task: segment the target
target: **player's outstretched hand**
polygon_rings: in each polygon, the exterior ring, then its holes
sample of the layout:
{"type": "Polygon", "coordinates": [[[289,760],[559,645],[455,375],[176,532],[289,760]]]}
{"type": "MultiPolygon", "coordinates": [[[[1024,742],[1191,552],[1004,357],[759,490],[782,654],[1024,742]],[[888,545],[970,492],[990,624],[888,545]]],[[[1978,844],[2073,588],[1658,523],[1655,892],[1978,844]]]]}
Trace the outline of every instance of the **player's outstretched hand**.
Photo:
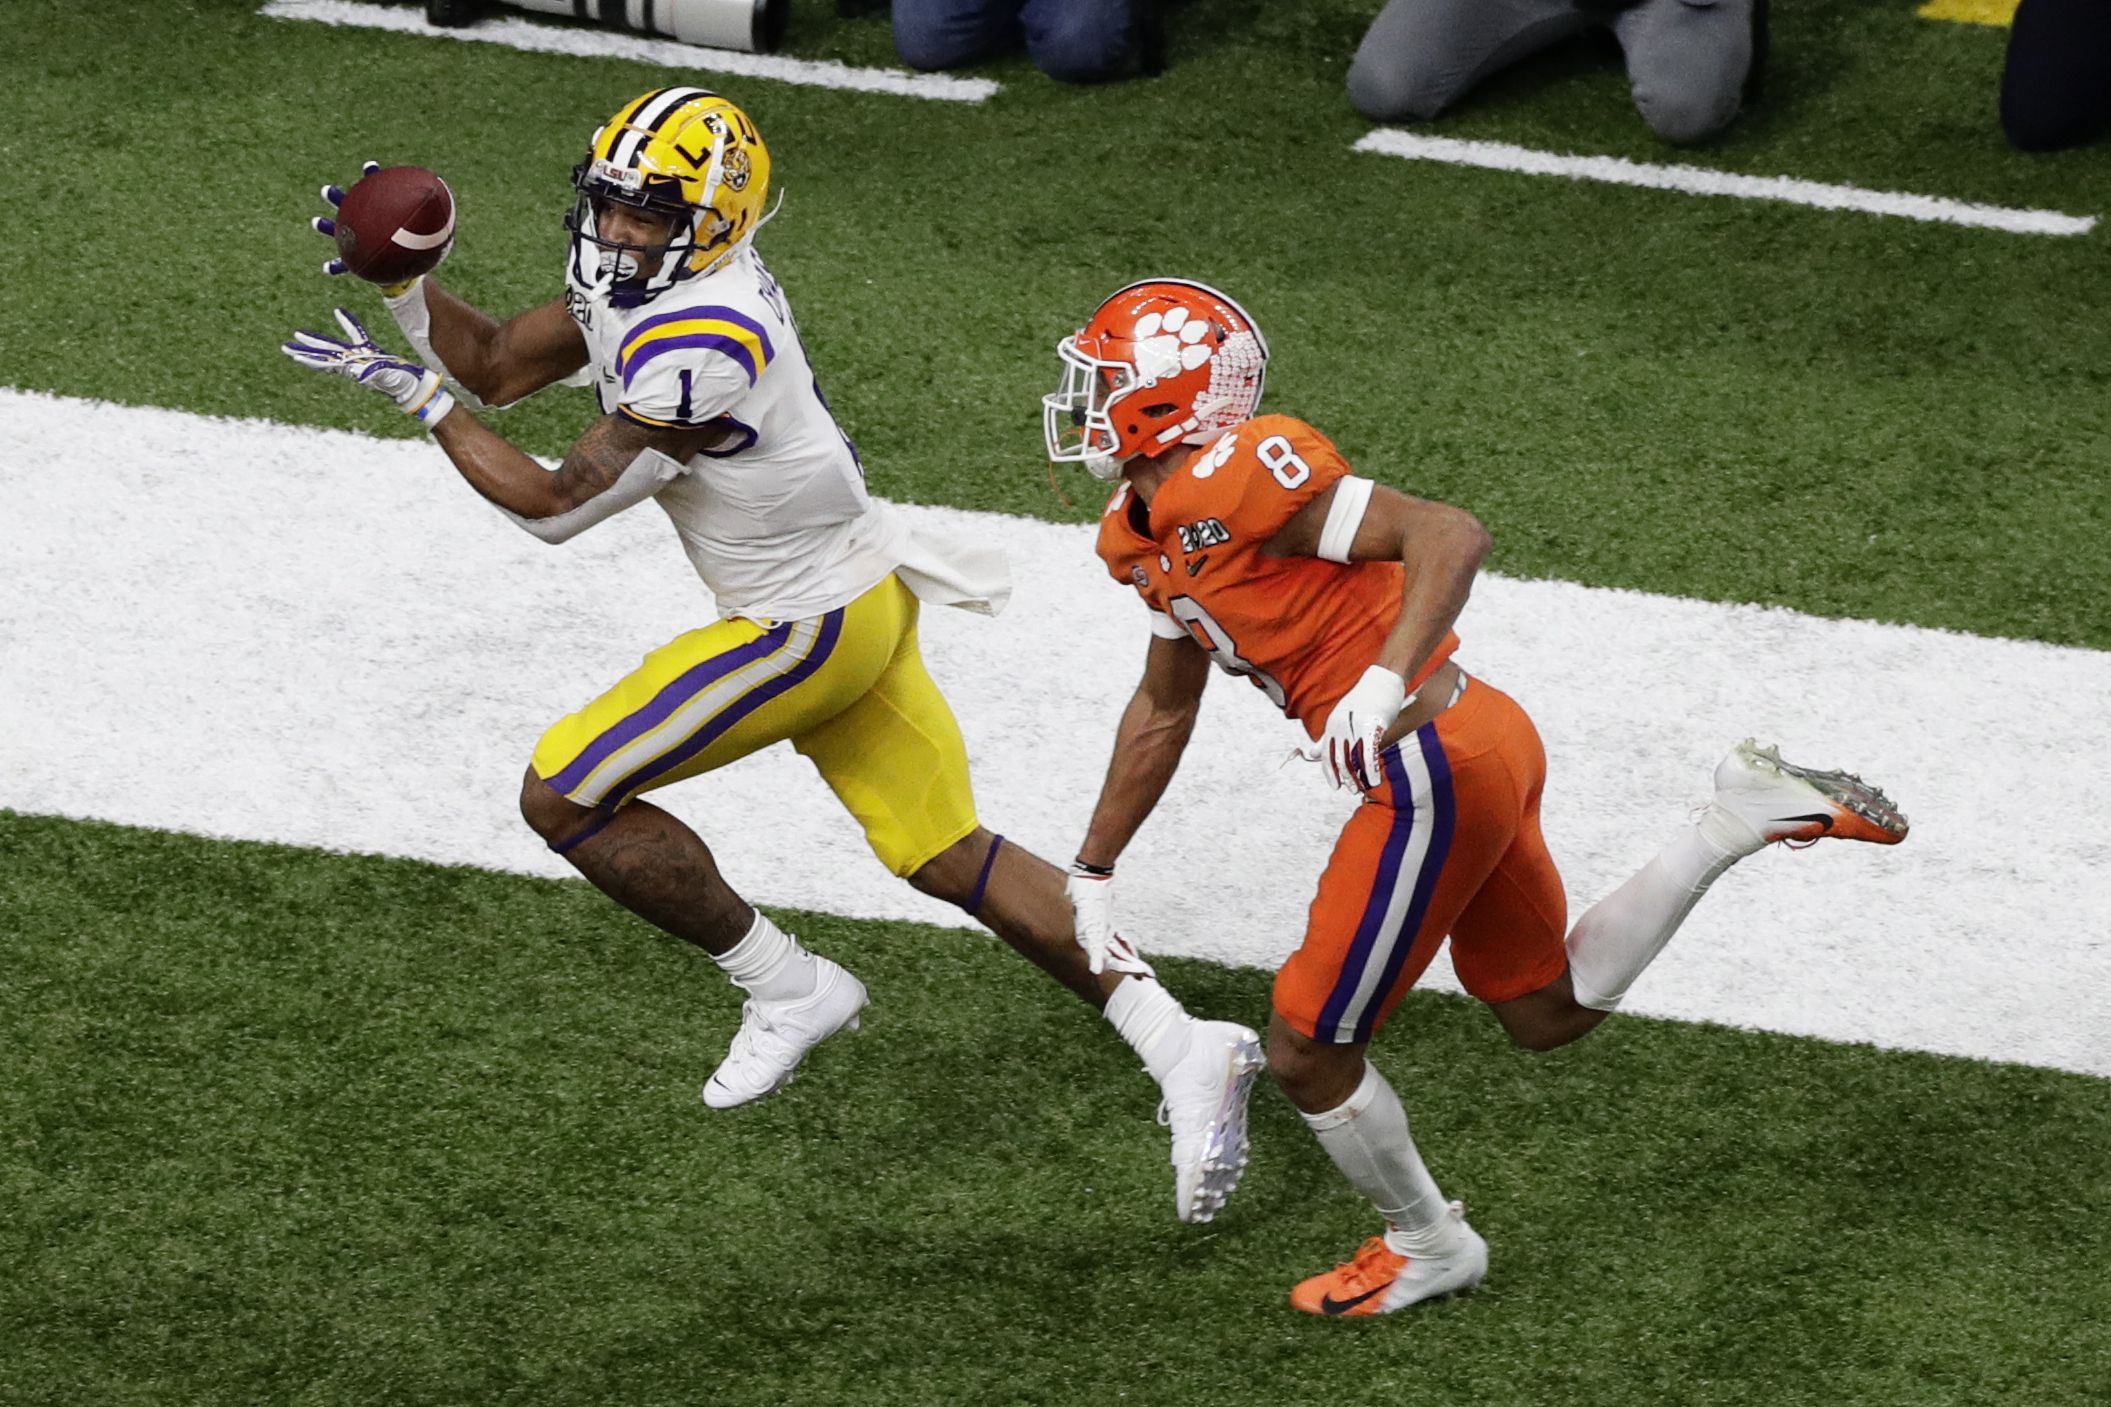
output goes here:
{"type": "MultiPolygon", "coordinates": [[[[321,197],[334,211],[341,206],[345,196],[345,189],[333,184],[326,184],[320,188],[321,197]]],[[[311,217],[310,224],[315,231],[332,240],[335,248],[336,221],[328,216],[311,217]]],[[[323,271],[328,275],[339,276],[348,272],[348,266],[342,258],[334,254],[322,264],[323,271]]],[[[380,162],[368,159],[362,166],[362,178],[380,169],[380,162]]]]}
{"type": "Polygon", "coordinates": [[[416,362],[392,355],[378,345],[350,310],[340,307],[334,313],[346,340],[301,330],[280,348],[293,361],[312,370],[345,377],[389,397],[404,412],[415,416],[430,429],[453,408],[454,402],[437,373],[416,362]]]}
{"type": "Polygon", "coordinates": [[[1319,759],[1328,782],[1335,788],[1375,789],[1383,780],[1384,769],[1380,758],[1384,736],[1396,721],[1406,702],[1405,682],[1397,672],[1373,664],[1329,714],[1319,745],[1319,759]]]}
{"type": "Polygon", "coordinates": [[[1156,975],[1153,968],[1143,959],[1131,943],[1114,931],[1112,917],[1112,872],[1073,863],[1065,888],[1074,910],[1074,932],[1077,943],[1087,956],[1089,971],[1096,975],[1109,971],[1146,976],[1156,975]]]}

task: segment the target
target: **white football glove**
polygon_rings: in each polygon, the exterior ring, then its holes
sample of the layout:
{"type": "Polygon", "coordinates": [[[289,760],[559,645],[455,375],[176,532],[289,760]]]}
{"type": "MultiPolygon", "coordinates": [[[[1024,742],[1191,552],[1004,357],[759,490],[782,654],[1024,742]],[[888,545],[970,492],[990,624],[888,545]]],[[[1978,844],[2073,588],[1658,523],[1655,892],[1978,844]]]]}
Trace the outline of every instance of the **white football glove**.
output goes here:
{"type": "Polygon", "coordinates": [[[428,429],[435,427],[456,405],[439,374],[416,362],[391,355],[373,341],[369,333],[349,310],[339,307],[334,313],[348,340],[343,341],[301,330],[280,348],[292,360],[311,369],[345,377],[388,396],[403,411],[418,418],[428,429]]]}
{"type": "Polygon", "coordinates": [[[1127,939],[1114,932],[1112,922],[1112,873],[1095,873],[1073,863],[1065,888],[1074,910],[1074,932],[1077,943],[1087,956],[1089,972],[1097,975],[1107,971],[1154,977],[1156,972],[1127,939]]]}
{"type": "Polygon", "coordinates": [[[1316,754],[1328,782],[1336,789],[1352,788],[1368,791],[1384,782],[1384,770],[1380,755],[1386,733],[1392,728],[1407,700],[1404,679],[1394,671],[1373,664],[1329,714],[1316,754]]]}

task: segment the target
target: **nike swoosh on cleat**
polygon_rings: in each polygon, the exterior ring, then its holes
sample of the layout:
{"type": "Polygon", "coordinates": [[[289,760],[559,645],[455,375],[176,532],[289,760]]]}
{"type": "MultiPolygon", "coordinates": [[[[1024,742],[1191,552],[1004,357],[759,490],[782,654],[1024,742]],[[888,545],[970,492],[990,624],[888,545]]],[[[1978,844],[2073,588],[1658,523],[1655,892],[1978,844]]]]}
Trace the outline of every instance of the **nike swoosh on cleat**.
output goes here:
{"type": "Polygon", "coordinates": [[[1834,819],[1829,813],[1812,813],[1808,814],[1775,818],[1775,823],[1794,822],[1815,822],[1820,824],[1821,828],[1829,832],[1832,828],[1834,819]]]}
{"type": "Polygon", "coordinates": [[[1352,1298],[1338,1300],[1330,1295],[1323,1296],[1320,1307],[1324,1315],[1340,1315],[1362,1304],[1385,1290],[1388,1286],[1380,1286],[1352,1298]]]}

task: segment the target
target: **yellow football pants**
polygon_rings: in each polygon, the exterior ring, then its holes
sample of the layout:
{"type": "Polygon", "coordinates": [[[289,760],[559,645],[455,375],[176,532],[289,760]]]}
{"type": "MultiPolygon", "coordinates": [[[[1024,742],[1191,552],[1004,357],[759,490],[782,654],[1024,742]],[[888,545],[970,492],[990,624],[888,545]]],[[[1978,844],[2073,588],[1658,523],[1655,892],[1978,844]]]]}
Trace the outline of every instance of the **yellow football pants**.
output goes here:
{"type": "Polygon", "coordinates": [[[643,792],[701,774],[787,738],[810,760],[863,828],[876,855],[898,876],[912,873],[977,827],[964,743],[951,710],[921,661],[917,638],[918,600],[892,574],[848,605],[822,616],[769,626],[732,618],[684,634],[647,655],[638,670],[546,732],[533,752],[533,771],[575,804],[612,811],[643,792]]]}

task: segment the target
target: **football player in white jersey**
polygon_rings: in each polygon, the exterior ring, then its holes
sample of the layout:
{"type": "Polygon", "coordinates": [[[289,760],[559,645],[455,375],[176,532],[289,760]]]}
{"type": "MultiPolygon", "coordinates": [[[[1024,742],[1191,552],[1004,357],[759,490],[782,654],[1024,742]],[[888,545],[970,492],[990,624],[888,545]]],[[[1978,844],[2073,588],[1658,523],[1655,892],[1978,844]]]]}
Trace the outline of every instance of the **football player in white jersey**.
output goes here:
{"type": "Polygon", "coordinates": [[[344,340],[301,332],[283,348],[295,361],[381,391],[422,422],[468,483],[528,532],[557,543],[649,497],[667,513],[722,617],[652,651],[636,671],[544,733],[522,783],[526,822],[601,890],[656,926],[707,951],[747,995],[740,1027],[702,1096],[713,1109],[740,1105],[781,1088],[814,1044],[857,1023],[868,994],[856,976],[781,930],[727,884],[703,840],[641,795],[786,739],[810,759],[861,825],[878,858],[920,890],[958,905],[1107,1016],[1163,1087],[1181,1219],[1206,1222],[1230,1195],[1246,1159],[1246,1101],[1261,1060],[1257,1034],[1240,1024],[1192,1019],[1126,941],[1083,949],[1064,873],[978,824],[960,731],[918,654],[919,599],[993,611],[1010,590],[1001,565],[910,532],[867,492],[858,456],[823,402],[782,292],[751,245],[766,210],[770,159],[748,115],[721,95],[675,86],[635,98],[598,131],[576,172],[566,295],[501,323],[424,277],[383,295],[418,359],[390,355],[340,308],[344,340]],[[503,406],[557,382],[594,385],[602,411],[552,473],[479,420],[474,405],[503,406]]]}

